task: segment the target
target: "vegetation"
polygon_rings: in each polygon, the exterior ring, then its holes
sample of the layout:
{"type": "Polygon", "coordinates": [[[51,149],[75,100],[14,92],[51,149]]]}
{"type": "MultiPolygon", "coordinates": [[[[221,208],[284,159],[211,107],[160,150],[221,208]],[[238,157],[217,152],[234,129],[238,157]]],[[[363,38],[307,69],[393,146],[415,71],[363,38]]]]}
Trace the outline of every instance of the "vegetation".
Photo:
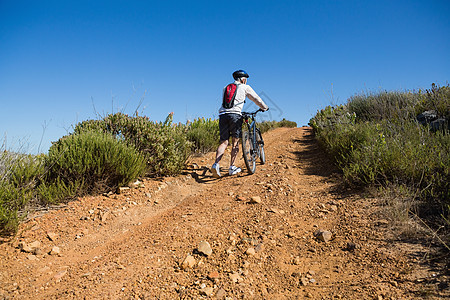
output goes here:
{"type": "Polygon", "coordinates": [[[33,190],[37,184],[37,180],[43,173],[43,156],[26,155],[5,151],[0,154],[0,235],[14,233],[20,221],[24,215],[19,212],[24,209],[27,204],[33,199],[33,190]]]}
{"type": "Polygon", "coordinates": [[[260,129],[262,133],[264,133],[270,130],[281,127],[293,128],[297,127],[297,123],[292,121],[286,120],[284,117],[282,120],[278,122],[276,121],[265,121],[258,124],[258,128],[260,129]]]}
{"type": "Polygon", "coordinates": [[[351,97],[345,105],[324,108],[311,119],[310,123],[319,142],[332,157],[343,172],[346,182],[350,184],[380,186],[385,188],[389,186],[392,190],[403,191],[402,197],[411,204],[403,207],[416,210],[420,216],[439,216],[448,220],[450,209],[450,137],[448,127],[450,116],[450,86],[437,87],[433,85],[431,90],[414,92],[385,92],[362,94],[351,97]],[[417,123],[417,115],[430,110],[436,112],[437,116],[445,119],[446,124],[435,131],[429,126],[417,123]]]}
{"type": "MultiPolygon", "coordinates": [[[[122,113],[110,114],[99,120],[87,120],[76,125],[73,133],[60,139],[52,145],[47,155],[27,155],[10,152],[3,148],[0,157],[0,235],[11,234],[16,232],[21,219],[26,215],[27,206],[56,204],[82,195],[113,191],[118,187],[126,185],[133,180],[141,176],[168,176],[178,174],[184,169],[188,157],[194,153],[205,153],[216,149],[219,142],[219,131],[218,120],[199,118],[188,124],[172,124],[173,114],[169,114],[164,122],[152,122],[146,117],[132,117],[122,113]]],[[[263,122],[264,131],[281,126],[296,127],[295,123],[283,119],[281,122],[263,122]]]]}
{"type": "Polygon", "coordinates": [[[100,120],[90,120],[79,123],[75,128],[74,134],[78,134],[83,132],[92,131],[108,133],[130,145],[133,145],[145,159],[147,163],[146,174],[162,176],[179,174],[184,167],[186,162],[190,154],[192,145],[187,139],[185,126],[172,124],[173,114],[169,115],[164,122],[152,122],[146,117],[131,117],[122,113],[111,114],[100,120]]]}

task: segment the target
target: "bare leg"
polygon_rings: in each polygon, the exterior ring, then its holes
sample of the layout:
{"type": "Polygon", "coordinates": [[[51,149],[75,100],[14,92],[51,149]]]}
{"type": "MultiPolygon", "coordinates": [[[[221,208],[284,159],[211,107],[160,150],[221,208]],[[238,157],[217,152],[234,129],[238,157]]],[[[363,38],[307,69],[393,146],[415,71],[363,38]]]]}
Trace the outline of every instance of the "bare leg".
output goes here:
{"type": "Polygon", "coordinates": [[[226,141],[222,141],[217,150],[216,154],[216,158],[215,163],[219,163],[222,158],[226,148],[227,148],[228,144],[228,140],[224,140],[226,141]]]}
{"type": "Polygon", "coordinates": [[[239,151],[239,138],[234,138],[233,136],[232,141],[232,146],[231,155],[230,166],[233,166],[236,158],[239,151]]]}

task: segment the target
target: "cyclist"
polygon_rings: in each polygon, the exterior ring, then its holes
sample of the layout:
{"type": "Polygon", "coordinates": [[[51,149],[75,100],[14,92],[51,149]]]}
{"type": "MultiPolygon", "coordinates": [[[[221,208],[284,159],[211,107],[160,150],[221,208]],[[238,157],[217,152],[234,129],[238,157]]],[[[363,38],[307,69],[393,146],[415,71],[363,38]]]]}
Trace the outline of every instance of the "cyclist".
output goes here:
{"type": "MultiPolygon", "coordinates": [[[[219,163],[223,156],[224,152],[227,147],[230,136],[232,137],[232,142],[231,157],[229,171],[229,175],[234,175],[242,171],[240,167],[233,166],[239,150],[239,139],[242,133],[242,117],[241,113],[246,97],[250,99],[264,111],[268,110],[268,106],[264,102],[248,84],[247,86],[248,73],[243,70],[238,70],[232,73],[237,88],[234,100],[234,105],[230,108],[224,108],[222,104],[219,111],[220,144],[216,153],[216,159],[211,169],[212,174],[216,179],[221,177],[219,166],[219,163]]],[[[225,93],[225,86],[223,93],[225,93]]]]}

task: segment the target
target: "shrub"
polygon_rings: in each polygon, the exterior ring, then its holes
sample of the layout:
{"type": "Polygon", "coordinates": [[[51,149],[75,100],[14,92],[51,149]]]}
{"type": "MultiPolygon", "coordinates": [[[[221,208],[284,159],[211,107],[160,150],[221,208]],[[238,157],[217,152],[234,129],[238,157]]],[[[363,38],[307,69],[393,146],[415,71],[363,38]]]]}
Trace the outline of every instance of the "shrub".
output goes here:
{"type": "Polygon", "coordinates": [[[135,148],[118,139],[110,134],[91,131],[77,133],[62,138],[51,146],[46,161],[46,167],[49,169],[44,182],[40,187],[39,193],[45,202],[54,202],[60,200],[59,198],[90,193],[102,192],[116,189],[118,186],[127,184],[132,180],[143,174],[145,169],[145,163],[144,159],[135,148]]]}
{"type": "Polygon", "coordinates": [[[88,131],[92,131],[108,133],[114,135],[117,139],[122,140],[128,144],[132,145],[144,156],[147,163],[146,173],[149,175],[171,175],[178,174],[184,167],[187,159],[191,152],[191,144],[187,139],[185,126],[172,124],[172,120],[173,114],[170,114],[164,122],[152,122],[146,117],[133,117],[120,113],[111,114],[100,120],[92,120],[84,121],[76,125],[74,132],[76,134],[88,131]]]}
{"type": "Polygon", "coordinates": [[[361,94],[351,97],[348,101],[347,106],[350,113],[355,113],[359,121],[378,121],[384,119],[394,120],[395,119],[414,119],[416,115],[414,109],[414,104],[424,99],[424,95],[420,93],[406,92],[392,92],[382,91],[384,92],[361,94]]]}
{"type": "Polygon", "coordinates": [[[25,209],[26,205],[35,197],[33,192],[39,178],[42,177],[44,171],[43,164],[43,156],[27,155],[5,151],[0,156],[0,235],[15,233],[20,220],[23,215],[19,212],[25,209]]]}
{"type": "Polygon", "coordinates": [[[362,185],[373,184],[389,186],[394,183],[403,188],[398,190],[414,190],[416,198],[426,204],[421,207],[421,214],[441,215],[445,217],[449,214],[448,208],[450,204],[450,136],[447,130],[432,132],[428,127],[418,124],[416,120],[416,114],[430,109],[436,110],[440,116],[446,116],[450,107],[450,91],[449,87],[438,88],[434,87],[425,94],[421,92],[382,92],[378,94],[371,94],[354,96],[348,100],[347,104],[336,107],[327,107],[318,112],[310,121],[318,141],[335,160],[337,165],[342,169],[344,177],[348,183],[362,185]]]}
{"type": "Polygon", "coordinates": [[[202,118],[197,118],[192,123],[188,123],[186,132],[187,138],[192,144],[192,152],[197,153],[204,153],[215,150],[218,147],[220,138],[219,125],[219,120],[214,120],[202,118]]]}

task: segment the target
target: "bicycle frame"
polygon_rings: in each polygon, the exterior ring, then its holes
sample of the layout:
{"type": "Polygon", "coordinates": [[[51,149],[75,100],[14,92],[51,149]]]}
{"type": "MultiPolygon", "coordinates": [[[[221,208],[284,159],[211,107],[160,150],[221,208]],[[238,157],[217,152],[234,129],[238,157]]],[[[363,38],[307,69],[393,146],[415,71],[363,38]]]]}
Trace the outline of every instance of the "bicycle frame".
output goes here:
{"type": "Polygon", "coordinates": [[[248,130],[250,133],[252,145],[251,153],[252,157],[259,157],[259,148],[256,141],[256,114],[263,110],[259,110],[252,113],[243,112],[244,123],[247,125],[248,130]],[[251,119],[251,123],[249,125],[249,119],[251,119]]]}
{"type": "Polygon", "coordinates": [[[259,109],[258,111],[252,113],[244,112],[242,114],[248,131],[244,131],[242,134],[242,143],[243,157],[247,168],[250,174],[254,173],[256,169],[256,162],[259,157],[263,165],[265,161],[264,142],[260,131],[256,125],[256,114],[264,110],[259,109]],[[251,122],[248,121],[251,119],[251,122]]]}

